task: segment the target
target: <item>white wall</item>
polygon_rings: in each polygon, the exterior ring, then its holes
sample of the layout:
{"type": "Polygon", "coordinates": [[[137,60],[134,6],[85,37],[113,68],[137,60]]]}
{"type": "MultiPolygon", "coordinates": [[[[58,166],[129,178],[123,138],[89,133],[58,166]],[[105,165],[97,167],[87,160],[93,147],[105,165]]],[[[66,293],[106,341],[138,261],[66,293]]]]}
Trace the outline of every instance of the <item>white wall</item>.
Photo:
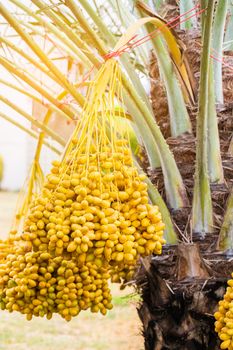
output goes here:
{"type": "MultiPolygon", "coordinates": [[[[14,126],[0,118],[0,154],[2,155],[4,163],[4,175],[2,183],[2,189],[7,190],[14,191],[18,191],[22,186],[28,174],[34,155],[35,151],[36,141],[15,126],[14,126]]],[[[45,173],[49,171],[50,166],[53,159],[58,159],[58,156],[52,152],[45,146],[42,150],[40,163],[45,173]]],[[[3,104],[0,103],[0,109],[3,113],[4,108],[3,104]]],[[[19,118],[11,112],[11,116],[15,119],[19,118]]],[[[54,145],[53,141],[47,140],[51,145],[54,145]]],[[[30,123],[25,123],[29,129],[30,127],[30,123]]],[[[27,100],[24,102],[29,105],[30,109],[30,105],[27,100]]]]}
{"type": "Polygon", "coordinates": [[[25,177],[26,173],[26,137],[22,133],[18,131],[16,127],[11,126],[4,121],[0,120],[0,153],[3,158],[4,164],[4,173],[3,177],[2,188],[10,190],[17,190],[21,187],[25,177]]]}

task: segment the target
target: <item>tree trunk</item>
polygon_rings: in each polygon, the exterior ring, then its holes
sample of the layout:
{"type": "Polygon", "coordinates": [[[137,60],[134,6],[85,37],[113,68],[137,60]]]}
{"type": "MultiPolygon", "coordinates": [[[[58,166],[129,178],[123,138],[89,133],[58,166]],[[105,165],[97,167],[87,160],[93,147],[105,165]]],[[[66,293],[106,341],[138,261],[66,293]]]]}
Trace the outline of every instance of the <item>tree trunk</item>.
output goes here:
{"type": "Polygon", "coordinates": [[[212,350],[219,349],[219,340],[217,335],[214,330],[214,319],[213,315],[216,310],[218,301],[222,298],[225,291],[226,276],[232,268],[232,263],[228,263],[223,260],[221,256],[216,255],[214,264],[218,263],[218,267],[217,271],[213,270],[212,262],[206,256],[204,260],[199,249],[199,244],[180,244],[182,245],[171,247],[166,249],[162,257],[155,257],[149,260],[144,261],[137,277],[137,285],[141,290],[143,302],[138,309],[139,316],[143,324],[143,332],[146,350],[212,350]],[[225,272],[223,277],[221,265],[225,265],[225,272]]]}
{"type": "MultiPolygon", "coordinates": [[[[136,277],[137,285],[142,295],[142,302],[138,309],[138,313],[143,325],[143,332],[146,350],[215,350],[220,349],[220,342],[214,330],[214,319],[213,315],[218,306],[218,301],[222,299],[226,288],[226,281],[230,278],[233,271],[233,257],[216,252],[216,244],[225,211],[225,205],[233,183],[233,154],[228,152],[233,128],[233,77],[232,73],[233,61],[233,56],[229,54],[224,57],[227,64],[223,66],[223,84],[225,105],[218,107],[218,122],[225,182],[223,185],[211,184],[211,188],[214,214],[214,233],[207,236],[204,241],[196,240],[193,244],[192,227],[190,222],[191,206],[171,213],[181,240],[190,243],[182,243],[176,246],[165,246],[162,256],[157,256],[142,261],[141,268],[136,277]]],[[[173,153],[187,190],[190,201],[192,203],[193,187],[193,178],[195,162],[195,138],[197,105],[189,108],[193,129],[193,134],[185,134],[175,138],[170,136],[169,114],[166,95],[160,77],[155,57],[152,55],[150,74],[151,78],[151,96],[155,117],[173,153]]],[[[179,31],[180,37],[186,46],[185,53],[197,83],[200,75],[201,37],[200,28],[187,31],[179,31]]],[[[161,169],[146,169],[151,180],[158,188],[160,193],[164,194],[164,184],[161,169]]],[[[167,19],[175,18],[174,9],[167,12],[167,19]]]]}

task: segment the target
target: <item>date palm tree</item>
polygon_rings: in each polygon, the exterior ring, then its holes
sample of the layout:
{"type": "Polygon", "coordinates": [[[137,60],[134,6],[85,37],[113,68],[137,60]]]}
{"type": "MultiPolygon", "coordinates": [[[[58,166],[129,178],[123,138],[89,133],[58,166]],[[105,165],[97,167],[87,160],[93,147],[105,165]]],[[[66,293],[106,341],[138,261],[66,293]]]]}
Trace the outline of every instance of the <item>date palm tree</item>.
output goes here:
{"type": "MultiPolygon", "coordinates": [[[[143,155],[137,160],[148,176],[147,180],[151,202],[159,205],[166,227],[165,234],[167,243],[162,255],[143,260],[134,280],[142,294],[142,302],[138,309],[142,322],[146,350],[184,349],[218,349],[219,343],[214,330],[213,314],[224,292],[226,281],[233,269],[231,254],[233,246],[232,227],[232,143],[226,131],[227,126],[232,126],[231,106],[223,103],[223,91],[227,86],[222,76],[221,56],[228,4],[227,0],[180,1],[179,9],[175,1],[150,1],[110,0],[106,2],[82,0],[66,0],[58,2],[51,0],[8,0],[0,5],[1,22],[5,29],[0,36],[1,46],[0,64],[16,81],[0,78],[0,83],[28,96],[36,107],[33,114],[21,108],[1,91],[0,101],[17,112],[20,118],[27,119],[33,126],[33,130],[24,127],[22,123],[14,120],[0,110],[0,117],[17,126],[38,140],[36,152],[30,173],[29,184],[18,218],[24,217],[34,192],[41,186],[43,179],[39,158],[42,147],[49,147],[58,154],[62,153],[66,146],[70,130],[64,133],[66,126],[76,122],[85,103],[85,90],[89,80],[99,68],[130,24],[131,38],[141,34],[145,41],[143,45],[131,45],[129,53],[122,54],[118,59],[122,69],[122,80],[124,103],[121,107],[125,109],[134,130],[132,138],[132,149],[137,159],[139,147],[143,148],[143,155]],[[144,81],[148,82],[149,75],[152,82],[151,97],[146,90],[144,81]],[[175,30],[179,22],[173,19],[181,12],[181,33],[175,30]],[[57,120],[65,122],[62,128],[57,128],[57,120]],[[47,141],[46,135],[54,140],[53,146],[47,141]],[[58,65],[64,59],[65,66],[58,65]],[[186,41],[187,50],[183,47],[186,41]],[[216,56],[216,61],[210,58],[216,56]]],[[[228,33],[228,44],[231,37],[228,33]]]]}

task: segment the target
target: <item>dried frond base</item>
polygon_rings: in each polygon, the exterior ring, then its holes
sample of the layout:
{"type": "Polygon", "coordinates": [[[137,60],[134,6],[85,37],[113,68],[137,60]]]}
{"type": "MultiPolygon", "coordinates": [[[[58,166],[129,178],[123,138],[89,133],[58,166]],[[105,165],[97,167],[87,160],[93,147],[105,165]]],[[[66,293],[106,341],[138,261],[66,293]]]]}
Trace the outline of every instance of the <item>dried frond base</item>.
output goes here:
{"type": "MultiPolygon", "coordinates": [[[[141,290],[143,302],[138,309],[139,316],[143,324],[143,331],[146,350],[175,350],[179,349],[186,350],[218,350],[220,342],[217,335],[214,331],[214,319],[213,315],[217,308],[218,301],[222,298],[225,291],[225,284],[233,269],[233,261],[230,260],[226,261],[221,255],[205,254],[200,260],[195,258],[195,253],[191,252],[195,261],[194,266],[202,277],[188,276],[185,279],[184,274],[190,275],[189,266],[188,262],[183,253],[177,247],[173,246],[164,251],[164,255],[160,257],[154,257],[150,260],[145,260],[137,277],[137,286],[141,290]]],[[[190,248],[190,244],[183,247],[187,252],[190,248]]]]}

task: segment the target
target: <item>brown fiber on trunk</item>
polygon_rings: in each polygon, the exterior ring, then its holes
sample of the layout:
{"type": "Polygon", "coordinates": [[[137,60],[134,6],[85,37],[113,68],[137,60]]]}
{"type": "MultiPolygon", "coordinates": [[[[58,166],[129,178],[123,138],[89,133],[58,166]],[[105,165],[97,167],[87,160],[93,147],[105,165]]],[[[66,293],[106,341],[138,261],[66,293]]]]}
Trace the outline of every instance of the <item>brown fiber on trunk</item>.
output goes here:
{"type": "Polygon", "coordinates": [[[218,350],[220,342],[214,330],[214,320],[213,313],[215,312],[217,304],[224,294],[226,281],[232,269],[232,262],[223,260],[223,257],[219,254],[199,253],[199,244],[190,244],[186,243],[178,246],[166,247],[161,257],[153,257],[150,263],[147,260],[147,267],[143,263],[140,271],[137,275],[137,285],[141,286],[141,290],[143,302],[138,309],[139,316],[143,325],[143,332],[146,350],[157,350],[155,349],[168,350],[178,349],[187,350],[218,350]],[[191,269],[187,267],[187,260],[192,263],[191,269]]]}

